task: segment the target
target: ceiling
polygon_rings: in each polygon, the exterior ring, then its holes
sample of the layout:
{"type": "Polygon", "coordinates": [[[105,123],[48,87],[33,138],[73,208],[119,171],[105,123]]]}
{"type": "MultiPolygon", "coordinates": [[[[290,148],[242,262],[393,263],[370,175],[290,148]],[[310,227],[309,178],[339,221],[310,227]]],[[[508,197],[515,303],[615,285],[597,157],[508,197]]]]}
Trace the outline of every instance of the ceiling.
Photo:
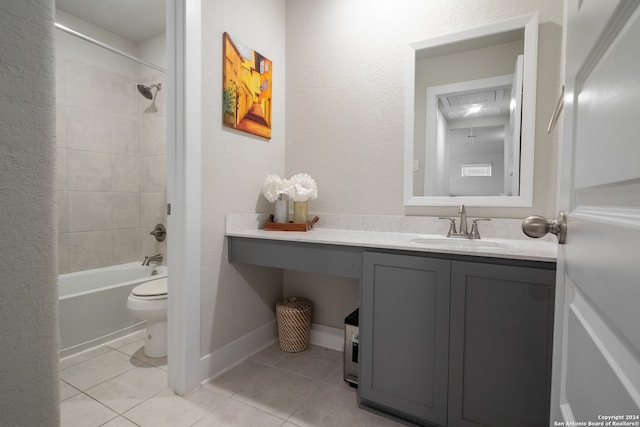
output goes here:
{"type": "Polygon", "coordinates": [[[133,42],[138,43],[165,32],[166,22],[166,15],[165,0],[56,0],[56,8],[111,32],[133,42]]]}

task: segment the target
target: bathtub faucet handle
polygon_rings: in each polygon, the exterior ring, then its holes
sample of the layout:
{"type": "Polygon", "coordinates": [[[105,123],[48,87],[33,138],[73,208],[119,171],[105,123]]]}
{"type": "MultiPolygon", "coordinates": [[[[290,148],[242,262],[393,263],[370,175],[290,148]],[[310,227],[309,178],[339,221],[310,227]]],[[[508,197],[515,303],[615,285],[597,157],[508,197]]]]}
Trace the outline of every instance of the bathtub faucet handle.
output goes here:
{"type": "Polygon", "coordinates": [[[149,234],[154,236],[158,242],[163,242],[166,238],[167,232],[165,226],[162,224],[157,224],[154,229],[154,230],[149,233],[149,234]]]}
{"type": "Polygon", "coordinates": [[[150,256],[145,256],[145,258],[142,264],[142,266],[147,266],[151,263],[149,262],[162,262],[163,258],[162,254],[160,253],[158,253],[158,254],[150,256]]]}

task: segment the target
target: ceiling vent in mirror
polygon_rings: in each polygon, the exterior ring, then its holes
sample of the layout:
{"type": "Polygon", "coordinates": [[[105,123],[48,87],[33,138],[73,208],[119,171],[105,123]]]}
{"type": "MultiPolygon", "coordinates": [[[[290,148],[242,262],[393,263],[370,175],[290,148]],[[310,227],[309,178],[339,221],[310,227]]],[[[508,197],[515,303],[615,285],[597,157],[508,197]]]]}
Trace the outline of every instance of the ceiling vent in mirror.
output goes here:
{"type": "Polygon", "coordinates": [[[476,117],[482,116],[509,115],[510,94],[503,88],[493,88],[488,90],[485,89],[460,93],[461,92],[438,96],[440,108],[446,119],[450,120],[462,118],[472,115],[476,117]]]}

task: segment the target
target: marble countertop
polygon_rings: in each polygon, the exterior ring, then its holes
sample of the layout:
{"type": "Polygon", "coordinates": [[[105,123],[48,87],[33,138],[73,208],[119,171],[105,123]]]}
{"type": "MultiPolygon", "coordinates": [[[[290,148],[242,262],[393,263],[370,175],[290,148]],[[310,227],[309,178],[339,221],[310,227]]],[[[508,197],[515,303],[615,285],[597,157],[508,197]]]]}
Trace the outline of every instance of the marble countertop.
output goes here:
{"type": "Polygon", "coordinates": [[[555,262],[557,258],[557,243],[546,240],[520,239],[485,237],[479,240],[472,240],[461,238],[448,238],[443,234],[426,234],[406,232],[373,231],[325,228],[317,226],[306,232],[280,231],[266,231],[257,226],[249,228],[237,227],[241,224],[234,223],[231,227],[227,224],[226,236],[285,241],[376,248],[422,252],[455,254],[510,259],[516,259],[549,262],[555,262]]]}

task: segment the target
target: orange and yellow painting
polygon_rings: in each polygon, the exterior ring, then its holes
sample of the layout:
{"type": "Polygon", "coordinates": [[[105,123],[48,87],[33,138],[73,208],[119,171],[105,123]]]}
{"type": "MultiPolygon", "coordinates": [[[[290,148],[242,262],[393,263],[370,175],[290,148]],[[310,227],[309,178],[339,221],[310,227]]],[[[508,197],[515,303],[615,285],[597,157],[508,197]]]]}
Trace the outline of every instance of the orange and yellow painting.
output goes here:
{"type": "Polygon", "coordinates": [[[267,139],[271,139],[272,107],[272,62],[252,49],[246,47],[225,32],[223,36],[223,125],[253,134],[267,139]]]}

